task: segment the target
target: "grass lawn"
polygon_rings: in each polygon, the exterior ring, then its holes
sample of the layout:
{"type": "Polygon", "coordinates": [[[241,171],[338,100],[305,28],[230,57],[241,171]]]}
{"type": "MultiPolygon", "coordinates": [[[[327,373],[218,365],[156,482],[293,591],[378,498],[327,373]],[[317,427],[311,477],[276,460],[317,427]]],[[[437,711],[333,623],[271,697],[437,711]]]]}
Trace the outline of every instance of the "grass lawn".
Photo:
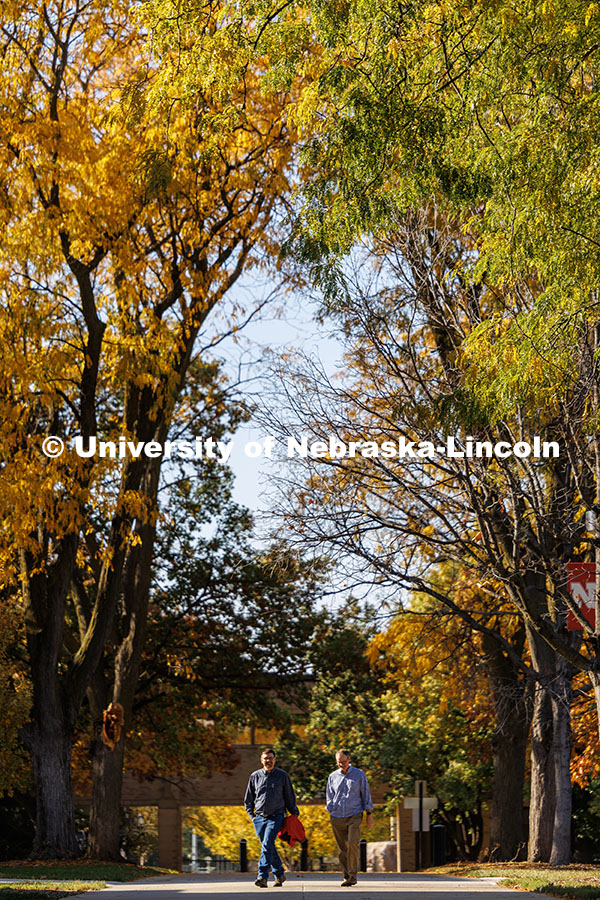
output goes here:
{"type": "Polygon", "coordinates": [[[5,900],[23,898],[30,900],[50,900],[50,898],[62,898],[89,891],[103,889],[107,884],[102,881],[74,880],[64,881],[51,879],[47,881],[31,881],[23,882],[15,881],[8,884],[0,884],[0,899],[5,900]]]}
{"type": "Polygon", "coordinates": [[[78,860],[71,862],[62,861],[24,862],[20,861],[0,863],[0,879],[11,879],[10,883],[0,883],[0,900],[23,898],[23,900],[54,900],[83,892],[103,889],[107,882],[126,882],[159,875],[172,874],[171,870],[148,867],[139,867],[127,864],[105,863],[93,861],[78,860]]]}
{"type": "Polygon", "coordinates": [[[600,866],[575,864],[567,867],[551,867],[544,864],[512,863],[482,864],[460,864],[456,863],[433,869],[427,869],[428,872],[467,877],[492,877],[500,879],[499,885],[559,897],[589,900],[600,900],[600,866]]]}

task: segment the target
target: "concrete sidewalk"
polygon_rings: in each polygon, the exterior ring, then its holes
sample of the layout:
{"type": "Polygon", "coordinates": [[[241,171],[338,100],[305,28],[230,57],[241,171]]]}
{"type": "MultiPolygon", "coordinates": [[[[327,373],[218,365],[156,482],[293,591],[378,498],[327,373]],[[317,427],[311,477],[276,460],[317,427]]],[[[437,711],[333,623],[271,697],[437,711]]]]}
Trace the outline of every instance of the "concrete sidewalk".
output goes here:
{"type": "Polygon", "coordinates": [[[217,895],[222,900],[235,897],[241,900],[259,897],[286,900],[338,900],[349,897],[358,900],[410,900],[420,894],[431,900],[457,900],[461,897],[475,895],[480,900],[539,900],[540,895],[528,892],[517,892],[497,887],[493,878],[479,879],[452,878],[440,875],[429,875],[422,873],[400,874],[382,873],[364,874],[357,885],[351,888],[341,888],[342,875],[338,874],[289,874],[283,888],[272,888],[272,880],[267,890],[254,886],[254,876],[232,873],[217,875],[182,875],[109,886],[104,891],[94,892],[93,897],[105,900],[135,900],[136,895],[144,893],[142,900],[176,900],[186,894],[185,900],[204,899],[217,895]]]}

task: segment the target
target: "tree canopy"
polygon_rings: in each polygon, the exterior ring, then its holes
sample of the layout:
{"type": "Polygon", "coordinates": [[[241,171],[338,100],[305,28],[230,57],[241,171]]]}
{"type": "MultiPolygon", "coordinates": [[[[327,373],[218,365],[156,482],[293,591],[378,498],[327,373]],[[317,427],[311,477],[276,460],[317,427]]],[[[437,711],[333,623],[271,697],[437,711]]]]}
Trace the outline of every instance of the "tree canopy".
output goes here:
{"type": "MultiPolygon", "coordinates": [[[[37,791],[37,853],[75,854],[70,769],[73,736],[81,766],[84,730],[94,730],[91,853],[117,858],[121,767],[192,769],[191,741],[218,734],[221,747],[248,713],[286,718],[268,690],[272,677],[289,700],[313,678],[308,734],[323,759],[348,735],[396,794],[423,763],[450,822],[457,806],[477,817],[492,756],[496,799],[508,756],[505,725],[519,762],[509,801],[520,805],[527,729],[532,721],[530,857],[563,861],[570,855],[571,727],[576,724],[576,752],[571,768],[580,785],[594,774],[589,707],[572,695],[592,692],[600,710],[600,626],[588,623],[567,588],[567,564],[600,559],[599,347],[600,238],[597,234],[600,12],[596,3],[429,0],[214,0],[150,0],[134,10],[119,0],[65,6],[53,0],[8,1],[3,7],[0,160],[0,618],[9,636],[0,638],[1,692],[8,721],[0,756],[7,757],[18,730],[31,756],[37,791]],[[429,439],[434,451],[395,460],[378,457],[308,459],[288,500],[286,522],[302,547],[354,561],[362,581],[395,595],[397,619],[379,633],[355,628],[314,608],[326,568],[279,539],[259,550],[251,546],[249,515],[231,502],[227,470],[204,457],[200,467],[143,453],[96,457],[85,451],[100,439],[121,447],[230,435],[247,414],[229,393],[212,351],[254,314],[234,294],[244,276],[260,271],[320,294],[320,313],[347,341],[345,378],[332,384],[311,360],[300,374],[285,359],[277,400],[265,413],[275,430],[370,442],[429,439]],[[450,433],[459,445],[548,440],[560,448],[548,458],[435,455],[450,433]],[[121,709],[124,728],[111,747],[100,738],[110,703],[121,709]],[[415,691],[404,665],[408,657],[420,689],[415,691]]],[[[307,792],[317,788],[300,755],[306,740],[294,733],[285,738],[307,792]]],[[[506,804],[497,847],[510,856],[521,839],[507,827],[506,804]]]]}

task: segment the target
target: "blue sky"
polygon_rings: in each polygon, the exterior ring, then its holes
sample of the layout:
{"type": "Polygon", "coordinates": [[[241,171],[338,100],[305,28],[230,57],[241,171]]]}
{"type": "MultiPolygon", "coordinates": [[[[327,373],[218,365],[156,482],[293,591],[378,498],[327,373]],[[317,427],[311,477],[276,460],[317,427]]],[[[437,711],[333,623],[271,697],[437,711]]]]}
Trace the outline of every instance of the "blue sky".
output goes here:
{"type": "MultiPolygon", "coordinates": [[[[275,301],[267,307],[237,335],[237,341],[227,338],[215,351],[216,355],[225,361],[226,372],[233,382],[241,380],[240,393],[250,399],[261,391],[262,384],[267,376],[267,369],[272,360],[291,350],[319,359],[328,374],[333,375],[341,366],[342,346],[329,331],[315,320],[316,305],[306,299],[293,296],[284,303],[275,301]]],[[[264,439],[266,431],[251,421],[235,435],[230,463],[235,476],[234,499],[256,513],[268,509],[268,479],[273,464],[264,458],[252,459],[245,456],[244,447],[247,442],[264,439]]],[[[245,306],[251,308],[255,286],[250,283],[241,290],[252,296],[245,306]]],[[[256,286],[256,294],[264,289],[256,286]]]]}

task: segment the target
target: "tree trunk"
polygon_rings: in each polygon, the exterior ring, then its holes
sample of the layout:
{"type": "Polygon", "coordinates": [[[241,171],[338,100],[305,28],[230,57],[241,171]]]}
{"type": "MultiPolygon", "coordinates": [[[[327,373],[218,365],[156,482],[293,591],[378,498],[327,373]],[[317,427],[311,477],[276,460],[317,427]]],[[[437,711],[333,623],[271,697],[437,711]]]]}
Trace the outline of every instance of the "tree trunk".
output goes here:
{"type": "MultiPolygon", "coordinates": [[[[96,735],[93,769],[92,800],[90,818],[90,834],[88,854],[94,859],[120,859],[120,818],[124,753],[127,730],[131,722],[136,688],[145,638],[151,578],[151,565],[156,530],[153,519],[137,526],[136,531],[139,541],[132,549],[127,560],[123,597],[122,634],[114,661],[114,682],[111,702],[120,704],[124,713],[124,722],[119,740],[111,751],[102,741],[102,714],[108,692],[97,678],[92,686],[92,708],[96,723],[96,735]]],[[[159,468],[148,471],[144,484],[147,494],[155,503],[159,468]]]]}
{"type": "Polygon", "coordinates": [[[497,861],[514,859],[525,844],[525,837],[523,825],[523,793],[527,740],[529,725],[528,716],[524,715],[522,710],[516,709],[496,730],[493,741],[493,764],[494,770],[490,833],[490,860],[497,861]]]}
{"type": "Polygon", "coordinates": [[[45,858],[70,858],[79,854],[75,832],[71,777],[71,752],[74,726],[70,698],[64,691],[59,672],[59,659],[62,648],[64,612],[68,581],[76,550],[76,538],[70,538],[65,541],[57,555],[56,569],[51,584],[41,570],[36,571],[31,558],[24,551],[20,554],[24,604],[27,611],[26,619],[27,641],[33,690],[33,702],[29,720],[21,730],[21,738],[31,758],[36,788],[36,832],[34,842],[34,855],[45,858]]]}
{"type": "Polygon", "coordinates": [[[555,775],[553,749],[553,723],[552,704],[549,694],[541,684],[536,684],[531,742],[531,788],[529,818],[528,862],[545,862],[549,860],[552,848],[552,837],[555,809],[555,775]]]}
{"type": "Polygon", "coordinates": [[[532,629],[528,628],[528,639],[534,668],[539,679],[535,685],[531,743],[531,789],[529,819],[528,862],[548,862],[551,854],[556,801],[554,756],[553,754],[554,726],[551,696],[545,686],[552,678],[556,655],[546,642],[532,629]]]}
{"type": "Polygon", "coordinates": [[[120,860],[120,818],[122,787],[123,764],[125,741],[125,728],[120,739],[112,751],[104,745],[100,736],[95,743],[93,763],[93,782],[88,851],[89,856],[95,859],[120,860]]]}
{"type": "MultiPolygon", "coordinates": [[[[493,691],[496,725],[493,741],[493,764],[494,770],[490,834],[490,860],[497,861],[514,859],[525,844],[522,812],[523,806],[523,791],[527,741],[532,709],[532,684],[526,680],[504,653],[500,643],[490,635],[484,634],[482,640],[489,680],[493,691]]],[[[522,648],[522,635],[516,635],[514,643],[518,653],[522,648]]]]}
{"type": "Polygon", "coordinates": [[[573,671],[570,664],[532,631],[529,636],[532,659],[539,679],[536,689],[536,698],[532,736],[532,780],[530,814],[530,837],[528,862],[549,862],[553,865],[564,865],[570,862],[572,791],[570,772],[571,737],[570,716],[573,671]]]}
{"type": "Polygon", "coordinates": [[[120,819],[124,755],[127,730],[131,722],[135,691],[144,641],[148,598],[148,589],[146,586],[145,596],[137,598],[139,616],[132,616],[130,631],[120,646],[115,663],[115,682],[112,695],[112,702],[120,704],[124,712],[124,722],[119,740],[112,750],[102,742],[102,721],[99,715],[96,725],[96,738],[94,748],[92,793],[88,854],[91,858],[115,860],[120,859],[120,819]]]}
{"type": "Polygon", "coordinates": [[[71,858],[80,854],[75,831],[71,776],[71,758],[72,734],[59,717],[52,717],[52,722],[47,715],[42,722],[28,727],[23,735],[24,741],[30,752],[36,788],[36,830],[34,844],[34,855],[40,858],[71,858]]]}
{"type": "Polygon", "coordinates": [[[480,802],[475,809],[466,811],[455,808],[440,811],[442,821],[446,828],[448,837],[454,849],[456,856],[462,861],[475,861],[479,857],[483,840],[483,820],[480,802]]]}
{"type": "Polygon", "coordinates": [[[557,657],[558,675],[552,689],[552,704],[554,728],[553,750],[554,760],[556,798],[552,847],[550,858],[550,865],[568,865],[571,860],[571,826],[572,804],[572,787],[570,775],[571,735],[570,709],[572,697],[572,667],[561,657],[557,657]]]}

